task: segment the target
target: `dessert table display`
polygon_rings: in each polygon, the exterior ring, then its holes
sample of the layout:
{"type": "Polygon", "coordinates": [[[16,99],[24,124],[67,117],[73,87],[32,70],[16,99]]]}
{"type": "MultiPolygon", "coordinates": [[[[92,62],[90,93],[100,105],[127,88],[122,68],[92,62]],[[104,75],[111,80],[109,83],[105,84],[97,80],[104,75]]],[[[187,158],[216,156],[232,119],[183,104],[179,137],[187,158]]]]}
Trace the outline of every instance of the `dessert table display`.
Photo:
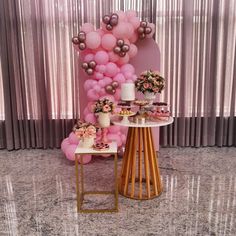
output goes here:
{"type": "Polygon", "coordinates": [[[122,167],[119,182],[119,193],[124,196],[135,199],[145,200],[153,198],[160,195],[162,191],[162,186],[158,164],[157,154],[155,150],[153,140],[151,128],[154,127],[158,127],[168,125],[173,122],[173,118],[171,117],[166,121],[159,121],[155,122],[151,121],[146,122],[143,124],[139,124],[132,122],[126,123],[119,121],[113,121],[114,126],[115,125],[125,126],[129,127],[128,132],[125,149],[125,151],[122,162],[122,167]]]}
{"type": "Polygon", "coordinates": [[[118,212],[118,188],[117,167],[117,143],[115,142],[111,142],[113,143],[101,145],[103,144],[99,142],[99,145],[93,145],[95,146],[89,148],[78,145],[75,152],[75,162],[76,178],[76,182],[77,204],[77,210],[78,212],[89,213],[114,212],[118,212]],[[112,191],[86,191],[84,188],[84,181],[83,160],[83,156],[86,155],[100,155],[102,154],[110,154],[114,156],[114,169],[115,185],[115,189],[112,191]],[[83,208],[83,202],[85,195],[98,195],[96,194],[103,195],[114,195],[114,207],[110,209],[87,209],[83,208]],[[78,163],[80,163],[80,174],[79,172],[78,163]]]}

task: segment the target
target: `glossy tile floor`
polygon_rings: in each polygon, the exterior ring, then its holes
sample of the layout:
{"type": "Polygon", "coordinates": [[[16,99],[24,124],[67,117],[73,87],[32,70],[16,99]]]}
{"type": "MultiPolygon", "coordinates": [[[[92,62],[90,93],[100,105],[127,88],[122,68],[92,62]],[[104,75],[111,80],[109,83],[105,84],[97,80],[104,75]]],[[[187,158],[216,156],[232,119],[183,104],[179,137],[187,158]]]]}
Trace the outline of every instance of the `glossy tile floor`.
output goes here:
{"type": "MultiPolygon", "coordinates": [[[[119,197],[119,213],[93,214],[77,214],[76,209],[75,178],[75,172],[74,165],[65,159],[59,150],[24,150],[9,152],[4,150],[0,152],[0,235],[20,235],[24,236],[35,235],[146,235],[236,235],[236,148],[163,148],[160,152],[159,162],[164,188],[162,195],[154,200],[140,201],[119,197]]],[[[98,186],[108,186],[112,184],[113,160],[96,157],[86,168],[86,187],[92,189],[98,186]]],[[[96,199],[94,204],[90,198],[87,203],[98,205],[106,204],[110,199],[96,199]]],[[[119,166],[122,160],[119,159],[119,166]]]]}

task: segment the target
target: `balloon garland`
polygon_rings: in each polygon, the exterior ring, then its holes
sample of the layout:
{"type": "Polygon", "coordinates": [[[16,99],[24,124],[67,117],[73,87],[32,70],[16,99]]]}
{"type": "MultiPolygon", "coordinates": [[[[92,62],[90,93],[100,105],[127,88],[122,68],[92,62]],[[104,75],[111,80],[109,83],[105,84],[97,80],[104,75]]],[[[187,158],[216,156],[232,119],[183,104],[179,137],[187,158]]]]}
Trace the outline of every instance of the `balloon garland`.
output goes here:
{"type": "MultiPolygon", "coordinates": [[[[92,105],[94,101],[106,97],[115,102],[120,100],[120,84],[127,82],[134,82],[137,78],[134,67],[129,62],[130,58],[135,57],[138,51],[138,49],[135,44],[138,39],[145,40],[143,39],[153,37],[155,25],[146,21],[140,21],[135,11],[130,10],[125,12],[119,11],[102,17],[101,28],[95,30],[93,25],[89,23],[83,24],[78,35],[72,38],[72,42],[76,51],[79,51],[82,59],[82,63],[81,66],[88,77],[84,84],[84,88],[87,94],[88,105],[83,112],[85,121],[87,122],[96,123],[96,118],[92,110],[92,105]]],[[[122,132],[121,127],[110,126],[107,138],[111,140],[117,140],[118,146],[122,146],[125,143],[126,137],[122,132]]],[[[73,160],[73,149],[75,152],[75,141],[72,132],[69,137],[62,142],[62,149],[69,160],[73,160]]],[[[88,156],[87,159],[87,163],[92,158],[88,156]]]]}

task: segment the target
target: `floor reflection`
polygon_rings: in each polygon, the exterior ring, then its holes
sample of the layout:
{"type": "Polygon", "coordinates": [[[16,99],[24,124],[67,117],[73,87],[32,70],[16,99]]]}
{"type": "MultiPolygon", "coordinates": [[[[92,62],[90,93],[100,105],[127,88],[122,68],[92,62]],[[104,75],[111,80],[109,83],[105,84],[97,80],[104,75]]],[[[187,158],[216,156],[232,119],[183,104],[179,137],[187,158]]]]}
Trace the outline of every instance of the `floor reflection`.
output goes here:
{"type": "MultiPolygon", "coordinates": [[[[186,235],[201,235],[201,231],[204,235],[234,235],[236,231],[235,226],[236,182],[236,177],[232,175],[227,176],[174,175],[162,175],[162,179],[165,190],[160,197],[152,201],[139,202],[120,197],[120,207],[122,210],[117,214],[108,215],[113,220],[114,228],[118,235],[122,235],[125,230],[116,225],[122,224],[122,219],[124,218],[132,223],[133,219],[129,216],[135,216],[142,217],[145,222],[149,220],[154,211],[157,223],[163,220],[166,227],[162,235],[179,235],[182,231],[186,235]],[[185,219],[183,222],[180,217],[185,219]]],[[[91,233],[96,224],[106,224],[107,215],[86,215],[77,214],[76,209],[76,199],[73,181],[69,181],[57,173],[49,182],[45,181],[38,181],[38,177],[33,175],[28,181],[28,192],[25,194],[20,193],[25,186],[19,186],[16,179],[8,175],[1,178],[1,205],[0,214],[1,218],[0,229],[0,235],[52,235],[56,232],[60,235],[80,235],[83,231],[85,235],[87,228],[91,233]],[[35,224],[29,223],[33,217],[35,224]]],[[[138,231],[140,225],[135,225],[138,231]]],[[[160,235],[161,231],[155,235],[160,235]]]]}

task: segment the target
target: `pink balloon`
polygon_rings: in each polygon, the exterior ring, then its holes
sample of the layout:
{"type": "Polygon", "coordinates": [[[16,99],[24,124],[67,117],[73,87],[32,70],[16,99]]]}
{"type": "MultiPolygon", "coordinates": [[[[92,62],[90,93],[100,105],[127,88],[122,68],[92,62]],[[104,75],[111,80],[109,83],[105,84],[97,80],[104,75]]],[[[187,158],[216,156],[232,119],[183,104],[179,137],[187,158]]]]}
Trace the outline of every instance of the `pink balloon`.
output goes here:
{"type": "Polygon", "coordinates": [[[119,60],[120,57],[112,51],[110,52],[108,52],[109,58],[109,59],[111,62],[115,62],[119,60]]]}
{"type": "Polygon", "coordinates": [[[110,95],[105,95],[99,98],[101,99],[105,99],[106,98],[113,102],[115,102],[115,100],[114,96],[110,95]]]}
{"type": "Polygon", "coordinates": [[[75,160],[75,154],[74,154],[77,147],[77,145],[73,144],[71,145],[69,145],[66,150],[65,153],[67,159],[73,161],[75,160]]]}
{"type": "Polygon", "coordinates": [[[113,34],[117,39],[122,38],[126,38],[127,32],[129,29],[127,26],[127,23],[125,22],[120,22],[115,28],[114,26],[113,33],[113,34]]]}
{"type": "Polygon", "coordinates": [[[94,114],[92,113],[90,113],[86,115],[85,120],[87,122],[92,123],[96,123],[96,118],[94,114]]]}
{"type": "Polygon", "coordinates": [[[96,91],[98,94],[99,92],[101,89],[102,88],[98,85],[96,85],[93,87],[94,91],[96,91]]]}
{"type": "Polygon", "coordinates": [[[119,21],[127,21],[127,19],[126,14],[122,11],[115,11],[115,12],[119,17],[119,21]]]}
{"type": "Polygon", "coordinates": [[[109,130],[110,133],[118,133],[120,131],[120,127],[118,126],[113,125],[111,126],[110,126],[108,130],[109,130]]]}
{"type": "Polygon", "coordinates": [[[106,94],[106,92],[104,88],[101,88],[99,92],[99,95],[102,96],[106,94]]]}
{"type": "Polygon", "coordinates": [[[87,79],[84,84],[84,89],[87,91],[92,88],[94,87],[92,86],[94,86],[98,83],[96,81],[91,79],[87,79]]]}
{"type": "Polygon", "coordinates": [[[120,89],[116,89],[116,94],[115,92],[114,96],[117,101],[121,99],[121,90],[120,89]]]}
{"type": "Polygon", "coordinates": [[[138,37],[137,33],[135,33],[129,38],[131,39],[129,39],[131,43],[135,43],[138,39],[138,37]]]}
{"type": "Polygon", "coordinates": [[[102,79],[98,81],[99,86],[101,87],[105,87],[106,83],[104,79],[102,79]]]}
{"type": "Polygon", "coordinates": [[[97,29],[96,32],[102,37],[105,33],[102,29],[97,29]]]}
{"type": "Polygon", "coordinates": [[[93,90],[95,89],[90,89],[89,91],[88,89],[87,96],[90,101],[94,101],[99,99],[99,96],[97,92],[95,91],[93,90]]]}
{"type": "Polygon", "coordinates": [[[82,160],[80,155],[79,159],[79,162],[84,164],[88,164],[91,160],[92,159],[92,155],[84,155],[82,156],[83,160],[82,160]]]}
{"type": "Polygon", "coordinates": [[[121,65],[125,64],[129,62],[129,55],[127,54],[123,57],[121,57],[117,63],[120,65],[121,65]]]}
{"type": "Polygon", "coordinates": [[[137,80],[137,75],[133,75],[132,78],[133,81],[137,80]]]}
{"type": "Polygon", "coordinates": [[[101,42],[101,36],[96,32],[89,32],[86,36],[86,43],[87,47],[91,49],[95,49],[98,48],[101,42]]]}
{"type": "Polygon", "coordinates": [[[98,72],[95,72],[94,74],[94,78],[98,80],[104,79],[102,78],[104,77],[102,73],[98,72]]]}
{"type": "Polygon", "coordinates": [[[126,24],[127,29],[126,36],[127,39],[131,38],[134,33],[134,29],[132,25],[133,24],[127,23],[126,24]]]}
{"type": "Polygon", "coordinates": [[[119,82],[120,83],[124,83],[126,79],[125,78],[123,74],[122,73],[118,73],[113,79],[115,81],[119,82]]]}
{"type": "Polygon", "coordinates": [[[117,71],[117,65],[115,63],[111,62],[109,62],[106,66],[106,70],[105,75],[108,76],[112,77],[116,75],[117,71]]]}
{"type": "Polygon", "coordinates": [[[103,51],[98,51],[95,55],[94,59],[98,65],[104,64],[103,65],[107,64],[109,60],[109,56],[108,56],[107,52],[103,51]]]}
{"type": "Polygon", "coordinates": [[[70,145],[69,138],[68,137],[64,139],[61,144],[61,149],[63,152],[64,154],[66,150],[69,145],[70,145]]]}
{"type": "Polygon", "coordinates": [[[133,10],[129,10],[125,12],[127,17],[130,18],[136,17],[137,13],[137,12],[133,10]]]}
{"type": "Polygon", "coordinates": [[[125,73],[124,71],[124,75],[126,79],[127,80],[132,80],[133,79],[133,75],[130,71],[126,71],[125,73]]]}
{"type": "Polygon", "coordinates": [[[136,29],[140,26],[140,19],[137,17],[131,17],[129,20],[130,24],[131,23],[135,30],[136,29]]]}
{"type": "Polygon", "coordinates": [[[91,113],[90,109],[87,107],[86,107],[83,112],[83,115],[86,116],[87,114],[91,113]]]}
{"type": "Polygon", "coordinates": [[[111,83],[112,81],[113,80],[109,77],[104,77],[103,81],[105,82],[105,85],[107,85],[111,83]]]}
{"type": "Polygon", "coordinates": [[[102,38],[101,44],[104,49],[108,50],[112,50],[115,45],[116,45],[116,38],[111,34],[105,34],[102,38]]]}
{"type": "Polygon", "coordinates": [[[136,56],[136,55],[138,51],[138,49],[136,45],[135,44],[131,44],[130,46],[130,50],[128,52],[129,57],[131,58],[135,56],[136,56]]]}
{"type": "Polygon", "coordinates": [[[87,54],[86,56],[85,54],[84,61],[86,62],[90,62],[88,61],[94,60],[94,55],[92,54],[87,54]]]}
{"type": "Polygon", "coordinates": [[[94,26],[90,23],[84,23],[81,28],[81,31],[84,31],[86,34],[94,30],[94,26]]]}
{"type": "Polygon", "coordinates": [[[122,73],[124,73],[128,71],[132,73],[133,75],[135,72],[135,67],[134,69],[133,65],[129,64],[126,64],[124,65],[120,68],[122,73]]]}
{"type": "Polygon", "coordinates": [[[69,142],[70,144],[74,144],[78,145],[79,141],[79,140],[75,134],[76,133],[72,132],[70,133],[68,139],[69,137],[69,142]]]}
{"type": "Polygon", "coordinates": [[[97,64],[96,69],[98,72],[103,74],[106,70],[106,66],[104,65],[98,65],[97,64]]]}

